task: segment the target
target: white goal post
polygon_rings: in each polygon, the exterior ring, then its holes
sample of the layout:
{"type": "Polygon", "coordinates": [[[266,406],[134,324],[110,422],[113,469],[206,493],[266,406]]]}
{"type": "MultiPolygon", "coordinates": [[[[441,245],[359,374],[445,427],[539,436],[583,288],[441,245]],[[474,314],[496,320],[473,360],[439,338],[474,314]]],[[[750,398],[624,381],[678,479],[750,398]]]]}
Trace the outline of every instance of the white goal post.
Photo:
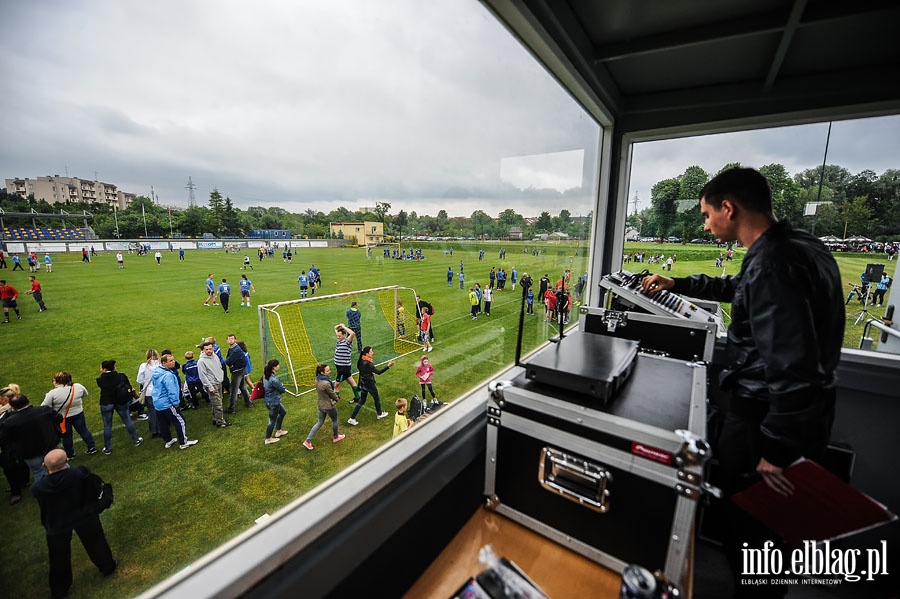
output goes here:
{"type": "Polygon", "coordinates": [[[278,359],[281,365],[278,375],[290,394],[297,395],[312,390],[315,384],[315,368],[320,363],[333,364],[335,340],[334,325],[347,322],[346,312],[354,301],[358,303],[361,320],[360,344],[354,341],[354,358],[358,358],[358,346],[372,346],[377,360],[382,362],[423,349],[417,335],[415,290],[409,287],[387,286],[267,304],[257,306],[264,366],[270,359],[278,359]]]}

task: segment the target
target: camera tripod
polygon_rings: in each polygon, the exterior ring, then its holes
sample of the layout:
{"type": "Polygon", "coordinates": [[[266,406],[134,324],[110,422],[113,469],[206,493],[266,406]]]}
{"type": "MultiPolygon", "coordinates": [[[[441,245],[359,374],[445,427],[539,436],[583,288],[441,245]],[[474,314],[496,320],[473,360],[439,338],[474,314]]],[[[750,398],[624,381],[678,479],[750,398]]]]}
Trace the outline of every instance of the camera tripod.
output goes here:
{"type": "Polygon", "coordinates": [[[867,308],[870,304],[869,301],[872,295],[870,288],[870,284],[863,285],[865,286],[852,284],[852,290],[848,298],[848,304],[854,293],[859,297],[862,302],[862,309],[846,318],[849,320],[855,318],[854,325],[858,325],[865,320],[872,318],[879,321],[883,320],[875,316],[869,314],[867,308]]]}

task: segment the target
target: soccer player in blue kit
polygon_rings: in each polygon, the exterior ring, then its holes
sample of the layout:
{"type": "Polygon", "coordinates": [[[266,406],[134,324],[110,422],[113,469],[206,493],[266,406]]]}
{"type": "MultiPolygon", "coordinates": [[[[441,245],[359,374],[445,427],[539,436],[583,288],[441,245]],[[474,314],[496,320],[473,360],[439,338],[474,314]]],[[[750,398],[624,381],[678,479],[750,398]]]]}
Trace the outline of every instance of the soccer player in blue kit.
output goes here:
{"type": "Polygon", "coordinates": [[[247,307],[251,307],[250,300],[250,292],[256,292],[251,280],[249,280],[246,275],[242,275],[239,283],[241,295],[241,307],[245,306],[245,301],[247,307]]]}

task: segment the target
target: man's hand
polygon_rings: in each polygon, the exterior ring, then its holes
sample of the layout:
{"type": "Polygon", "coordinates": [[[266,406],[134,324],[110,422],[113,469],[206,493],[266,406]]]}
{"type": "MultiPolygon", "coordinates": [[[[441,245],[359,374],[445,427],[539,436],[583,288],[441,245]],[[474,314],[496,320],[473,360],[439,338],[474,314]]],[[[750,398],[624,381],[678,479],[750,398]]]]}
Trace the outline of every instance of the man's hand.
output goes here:
{"type": "Polygon", "coordinates": [[[778,467],[768,462],[762,457],[755,470],[761,474],[766,485],[776,492],[784,496],[790,496],[794,490],[794,486],[783,474],[783,468],[778,467]]]}
{"type": "Polygon", "coordinates": [[[663,290],[670,289],[674,286],[674,279],[666,277],[656,274],[643,277],[641,282],[644,293],[651,293],[663,290]]]}

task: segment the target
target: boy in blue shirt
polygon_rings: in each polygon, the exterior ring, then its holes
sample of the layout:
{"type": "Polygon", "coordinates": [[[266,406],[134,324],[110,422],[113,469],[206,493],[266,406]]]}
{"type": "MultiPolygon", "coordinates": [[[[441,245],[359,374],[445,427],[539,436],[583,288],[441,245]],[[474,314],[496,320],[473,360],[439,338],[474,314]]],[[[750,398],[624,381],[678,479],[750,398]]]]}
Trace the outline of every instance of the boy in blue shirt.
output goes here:
{"type": "Polygon", "coordinates": [[[300,298],[306,298],[307,296],[309,284],[309,277],[304,270],[298,277],[298,281],[300,288],[300,298]]]}
{"type": "Polygon", "coordinates": [[[526,313],[532,315],[534,314],[533,306],[534,302],[534,292],[529,287],[526,297],[526,304],[527,308],[526,313]]]}
{"type": "Polygon", "coordinates": [[[210,300],[212,300],[212,305],[217,305],[216,298],[216,291],[215,284],[212,277],[214,276],[210,273],[206,281],[205,285],[205,289],[208,295],[207,299],[204,303],[204,306],[210,306],[210,300]]]}
{"type": "Polygon", "coordinates": [[[199,397],[203,397],[209,406],[210,400],[202,383],[199,376],[198,364],[194,357],[194,351],[186,351],[185,356],[186,363],[180,368],[185,377],[185,381],[188,388],[188,397],[194,410],[199,408],[199,397]]]}

